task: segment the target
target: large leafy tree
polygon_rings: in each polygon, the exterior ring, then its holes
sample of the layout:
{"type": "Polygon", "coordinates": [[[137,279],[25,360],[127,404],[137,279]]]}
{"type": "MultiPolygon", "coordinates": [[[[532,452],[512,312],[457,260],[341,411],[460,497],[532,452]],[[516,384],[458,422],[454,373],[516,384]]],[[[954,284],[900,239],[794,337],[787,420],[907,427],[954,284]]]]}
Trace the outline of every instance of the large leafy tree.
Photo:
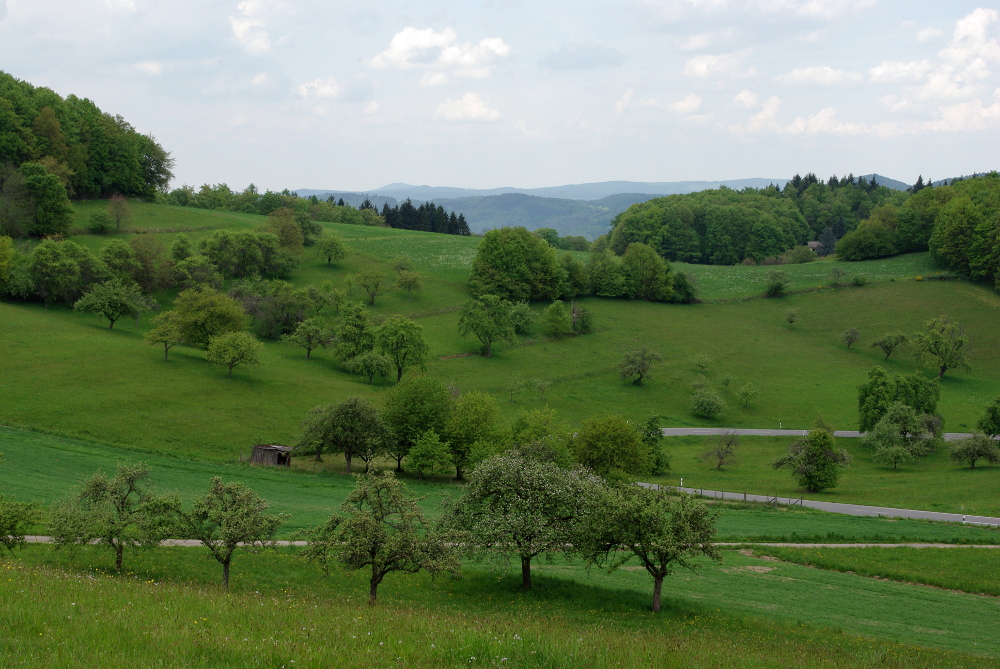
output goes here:
{"type": "Polygon", "coordinates": [[[640,386],[647,377],[654,364],[663,360],[662,356],[659,352],[644,344],[639,344],[625,349],[619,367],[619,375],[623,378],[631,380],[632,385],[640,386]]]}
{"type": "Polygon", "coordinates": [[[625,275],[627,292],[631,297],[654,301],[669,301],[673,293],[673,277],[668,264],[663,259],[652,247],[641,243],[631,243],[622,258],[622,267],[625,275]]]}
{"type": "Polygon", "coordinates": [[[22,164],[20,170],[24,177],[23,184],[30,200],[33,213],[32,220],[28,227],[28,234],[35,237],[41,237],[66,233],[72,223],[73,211],[64,186],[56,175],[52,174],[40,163],[32,162],[22,164]]]}
{"type": "Polygon", "coordinates": [[[540,461],[515,453],[507,453],[482,461],[471,474],[463,496],[444,518],[445,527],[466,533],[468,550],[477,559],[491,558],[505,566],[511,557],[520,561],[523,590],[532,588],[531,565],[533,560],[543,554],[550,558],[557,552],[565,554],[568,546],[572,545],[587,519],[587,514],[597,509],[594,502],[602,486],[600,479],[584,469],[564,469],[554,463],[540,461]]]}
{"type": "Polygon", "coordinates": [[[926,330],[915,334],[913,338],[913,343],[919,357],[929,365],[937,368],[939,380],[950,369],[970,369],[968,362],[968,355],[972,347],[972,342],[961,325],[950,322],[945,315],[930,320],[925,324],[926,330]]]}
{"type": "Polygon", "coordinates": [[[635,486],[619,486],[608,491],[599,501],[595,510],[588,515],[588,526],[578,536],[579,547],[589,563],[601,566],[613,571],[636,559],[653,579],[653,613],[661,610],[661,592],[664,579],[680,567],[696,572],[698,565],[693,559],[702,555],[721,562],[721,554],[713,542],[718,511],[711,511],[705,503],[685,494],[675,496],[662,489],[654,489],[635,486]]]}
{"type": "Polygon", "coordinates": [[[139,286],[134,283],[124,283],[117,278],[109,281],[92,286],[74,305],[74,310],[91,312],[109,321],[109,329],[113,328],[114,324],[123,317],[138,318],[141,314],[152,310],[154,304],[143,295],[139,286]]]}
{"type": "Polygon", "coordinates": [[[367,400],[357,397],[350,397],[339,403],[316,407],[311,410],[302,424],[302,434],[297,445],[302,452],[315,454],[319,462],[323,453],[335,453],[342,454],[345,460],[345,472],[351,472],[353,458],[366,451],[381,450],[390,436],[389,432],[379,412],[367,400]]]}
{"type": "Polygon", "coordinates": [[[508,441],[509,435],[502,421],[500,407],[492,396],[481,391],[472,390],[464,393],[458,397],[446,419],[443,437],[450,445],[453,464],[456,470],[456,478],[462,479],[466,470],[479,460],[500,450],[508,441]]]}
{"type": "Polygon", "coordinates": [[[416,499],[409,495],[405,485],[389,471],[379,476],[370,473],[357,477],[356,486],[341,506],[342,514],[333,514],[327,522],[309,533],[309,543],[303,553],[307,559],[320,563],[326,571],[333,564],[352,571],[370,567],[369,604],[377,603],[378,588],[386,576],[393,572],[414,573],[421,571],[459,573],[461,564],[453,545],[447,542],[444,535],[430,530],[416,499]]]}
{"type": "Polygon", "coordinates": [[[73,497],[55,503],[50,511],[49,528],[57,546],[80,545],[95,543],[108,547],[115,555],[115,570],[121,572],[125,548],[155,546],[173,530],[173,515],[178,503],[175,497],[156,495],[148,489],[149,466],[141,463],[135,464],[119,464],[113,477],[100,473],[94,474],[73,497]]]}
{"type": "Polygon", "coordinates": [[[368,318],[367,310],[362,302],[347,302],[341,309],[340,321],[335,331],[336,341],[336,352],[339,357],[346,361],[371,350],[374,346],[374,333],[368,318]]]}
{"type": "Polygon", "coordinates": [[[578,461],[600,475],[612,479],[627,479],[629,475],[648,474],[655,463],[654,456],[639,429],[624,418],[618,415],[610,414],[600,418],[590,418],[584,421],[577,435],[574,448],[578,461]]]}
{"type": "Polygon", "coordinates": [[[401,380],[405,369],[416,366],[423,367],[424,358],[430,350],[423,338],[422,332],[423,328],[410,319],[403,316],[394,316],[387,319],[374,330],[375,345],[391,360],[397,371],[397,382],[401,380]]]}
{"type": "Polygon", "coordinates": [[[300,322],[292,334],[281,335],[282,340],[289,344],[306,349],[306,358],[309,359],[313,350],[331,345],[334,338],[334,332],[326,327],[324,320],[320,316],[300,322]]]}
{"type": "Polygon", "coordinates": [[[514,306],[511,302],[496,295],[484,294],[465,303],[459,313],[458,327],[460,335],[464,337],[472,334],[478,338],[482,345],[482,353],[484,357],[491,357],[493,344],[501,339],[512,340],[516,334],[512,320],[512,313],[514,306]]]}
{"type": "Polygon", "coordinates": [[[488,231],[478,247],[470,275],[470,285],[474,296],[495,295],[513,302],[554,299],[560,295],[562,288],[561,276],[555,250],[544,240],[519,226],[498,228],[488,231]]]}
{"type": "Polygon", "coordinates": [[[174,307],[184,339],[190,345],[207,347],[211,339],[216,336],[233,332],[240,332],[247,329],[247,316],[242,305],[232,298],[209,288],[196,288],[182,291],[175,300],[174,307]]]}
{"type": "Polygon", "coordinates": [[[152,320],[153,326],[144,336],[144,341],[151,345],[162,345],[164,349],[164,361],[169,363],[169,350],[183,339],[183,334],[180,326],[178,314],[174,311],[170,310],[162,312],[152,320]]]}
{"type": "Polygon", "coordinates": [[[397,470],[402,471],[402,461],[421,437],[431,430],[439,435],[443,433],[453,402],[450,392],[443,383],[424,375],[410,375],[385,392],[383,418],[393,434],[393,440],[388,449],[389,454],[397,460],[397,470]]]}
{"type": "Polygon", "coordinates": [[[771,464],[776,469],[789,469],[801,487],[810,492],[818,492],[835,487],[838,481],[840,468],[848,467],[852,459],[846,450],[836,448],[832,431],[819,420],[816,427],[807,434],[790,445],[788,452],[771,464]]]}
{"type": "Polygon", "coordinates": [[[977,429],[988,436],[993,437],[1000,435],[1000,395],[991,401],[987,406],[982,416],[977,423],[977,429]]]}
{"type": "Polygon", "coordinates": [[[868,381],[858,387],[859,428],[863,433],[871,430],[888,411],[893,404],[898,402],[913,408],[918,415],[935,415],[940,393],[940,387],[937,381],[931,380],[918,373],[903,375],[895,374],[890,376],[882,366],[875,366],[869,372],[868,381]]]}
{"type": "Polygon", "coordinates": [[[248,552],[258,552],[264,548],[274,547],[273,537],[287,515],[272,515],[264,512],[270,507],[265,500],[249,487],[239,482],[224,483],[220,477],[214,477],[207,493],[194,501],[190,512],[180,514],[180,521],[185,535],[202,543],[223,568],[222,581],[223,587],[228,590],[231,562],[238,547],[248,552]]]}
{"type": "Polygon", "coordinates": [[[244,332],[231,332],[215,336],[210,339],[207,351],[207,360],[212,363],[218,364],[228,368],[227,376],[231,377],[233,369],[237,366],[253,368],[260,365],[260,355],[264,346],[251,334],[244,332]]]}

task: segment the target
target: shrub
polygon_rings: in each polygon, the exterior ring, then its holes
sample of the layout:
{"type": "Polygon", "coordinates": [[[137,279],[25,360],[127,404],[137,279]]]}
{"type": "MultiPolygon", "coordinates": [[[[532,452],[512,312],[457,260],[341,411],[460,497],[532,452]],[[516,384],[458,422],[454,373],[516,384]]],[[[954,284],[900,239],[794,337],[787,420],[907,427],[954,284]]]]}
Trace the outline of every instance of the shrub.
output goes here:
{"type": "Polygon", "coordinates": [[[817,257],[810,247],[806,245],[801,245],[789,250],[783,256],[785,263],[790,264],[801,264],[814,261],[817,257]]]}
{"type": "Polygon", "coordinates": [[[719,394],[707,386],[696,389],[691,396],[691,407],[692,413],[696,416],[709,419],[714,419],[726,409],[726,404],[719,394]]]}
{"type": "Polygon", "coordinates": [[[777,270],[769,270],[765,276],[767,282],[767,286],[765,292],[765,296],[771,298],[783,297],[786,294],[789,281],[788,277],[783,271],[777,270]]]}
{"type": "Polygon", "coordinates": [[[89,219],[88,230],[91,234],[102,235],[110,233],[115,226],[109,214],[105,211],[93,211],[89,219]]]}
{"type": "Polygon", "coordinates": [[[860,287],[866,285],[868,281],[866,276],[862,275],[855,275],[852,279],[852,285],[860,287]]]}

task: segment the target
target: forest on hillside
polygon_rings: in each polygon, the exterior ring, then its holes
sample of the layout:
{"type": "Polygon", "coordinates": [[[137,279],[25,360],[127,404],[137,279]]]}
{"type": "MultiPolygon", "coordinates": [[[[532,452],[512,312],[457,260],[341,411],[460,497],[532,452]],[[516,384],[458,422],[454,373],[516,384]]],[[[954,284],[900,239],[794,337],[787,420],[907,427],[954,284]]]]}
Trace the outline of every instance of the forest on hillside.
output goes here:
{"type": "Polygon", "coordinates": [[[90,100],[71,95],[64,98],[48,88],[34,86],[0,71],[0,234],[17,237],[65,233],[72,219],[68,198],[107,197],[113,195],[151,199],[170,183],[173,160],[152,135],[140,133],[122,117],[103,112],[90,100]]]}

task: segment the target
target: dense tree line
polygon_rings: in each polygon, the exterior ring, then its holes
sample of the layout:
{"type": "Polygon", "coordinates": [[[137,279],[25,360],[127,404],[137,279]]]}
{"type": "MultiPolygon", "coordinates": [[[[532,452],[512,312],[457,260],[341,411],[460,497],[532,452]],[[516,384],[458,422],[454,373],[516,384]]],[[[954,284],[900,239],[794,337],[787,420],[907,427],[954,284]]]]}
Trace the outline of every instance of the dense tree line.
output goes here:
{"type": "Polygon", "coordinates": [[[31,236],[39,237],[66,232],[73,219],[68,197],[106,197],[113,194],[150,199],[165,189],[172,175],[173,160],[153,136],[140,133],[121,117],[102,112],[92,101],[71,95],[63,98],[48,88],[36,87],[0,71],[0,234],[16,237],[31,236]]]}
{"type": "Polygon", "coordinates": [[[410,200],[394,207],[384,204],[381,214],[367,198],[357,209],[332,195],[321,201],[315,194],[305,199],[286,189],[280,192],[266,191],[261,194],[253,183],[238,193],[223,183],[214,185],[204,184],[197,190],[187,184],[169,192],[165,200],[166,204],[262,215],[269,215],[280,209],[289,209],[297,219],[371,226],[386,226],[403,229],[462,235],[471,235],[465,215],[445,211],[443,207],[427,202],[414,206],[410,200]]]}
{"type": "Polygon", "coordinates": [[[726,188],[658,198],[634,205],[612,220],[612,230],[606,242],[615,253],[623,254],[631,243],[639,242],[651,246],[665,259],[685,262],[713,264],[761,263],[809,240],[833,235],[829,253],[835,240],[854,228],[878,206],[887,201],[906,197],[887,188],[852,176],[821,181],[813,173],[801,178],[798,174],[781,189],[774,187],[736,191],[726,188]]]}
{"type": "Polygon", "coordinates": [[[548,241],[522,227],[492,229],[485,234],[474,259],[470,276],[470,286],[475,296],[493,295],[514,303],[545,300],[571,300],[577,297],[591,295],[660,301],[690,302],[695,300],[695,288],[686,275],[673,272],[669,264],[649,245],[637,242],[629,245],[620,257],[608,249],[592,253],[587,263],[580,262],[567,252],[560,256],[548,241]]]}
{"type": "Polygon", "coordinates": [[[442,233],[469,236],[471,232],[463,214],[457,214],[453,211],[449,214],[441,205],[435,206],[433,202],[425,202],[415,207],[409,198],[404,202],[390,209],[388,203],[384,204],[381,215],[387,225],[394,228],[442,233]]]}

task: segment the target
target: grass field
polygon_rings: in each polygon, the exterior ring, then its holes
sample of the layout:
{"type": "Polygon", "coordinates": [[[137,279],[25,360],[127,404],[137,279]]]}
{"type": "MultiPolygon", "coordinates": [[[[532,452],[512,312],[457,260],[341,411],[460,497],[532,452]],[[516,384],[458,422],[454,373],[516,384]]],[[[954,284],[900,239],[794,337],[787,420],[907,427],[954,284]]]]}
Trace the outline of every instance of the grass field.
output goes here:
{"type": "MultiPolygon", "coordinates": [[[[150,484],[160,491],[177,492],[186,503],[206,491],[212,475],[246,483],[269,502],[273,511],[291,515],[279,534],[286,538],[297,530],[321,524],[338,507],[353,487],[353,479],[337,473],[342,461],[329,457],[323,468],[314,474],[311,460],[301,460],[290,470],[189,460],[152,453],[140,453],[94,443],[36,433],[0,428],[0,453],[4,453],[5,462],[0,465],[0,492],[22,500],[34,500],[46,507],[53,501],[68,494],[95,471],[113,472],[116,463],[144,461],[151,467],[150,484]]],[[[912,542],[975,543],[1000,543],[999,532],[976,527],[919,521],[853,517],[804,509],[776,509],[752,504],[743,509],[726,504],[718,523],[718,541],[912,542]]],[[[443,497],[461,495],[461,486],[447,480],[421,481],[405,477],[412,494],[423,498],[421,503],[429,518],[437,518],[443,497]]],[[[34,530],[41,534],[47,533],[43,524],[34,530]]]]}
{"type": "Polygon", "coordinates": [[[841,285],[850,284],[855,277],[863,277],[867,282],[878,283],[931,276],[945,270],[926,253],[914,253],[884,259],[844,263],[829,258],[809,263],[774,266],[743,266],[699,265],[683,263],[673,263],[675,269],[693,276],[699,291],[699,297],[706,301],[738,300],[763,295],[767,284],[766,274],[774,269],[784,272],[789,280],[788,291],[801,291],[833,286],[834,282],[831,272],[836,266],[846,273],[840,280],[841,285]]]}
{"type": "Polygon", "coordinates": [[[890,548],[810,548],[760,547],[755,553],[773,556],[785,561],[831,570],[910,583],[915,583],[985,595],[1000,596],[1000,552],[991,549],[975,550],[961,548],[923,549],[898,547],[890,548]]]}
{"type": "Polygon", "coordinates": [[[734,666],[765,667],[810,666],[995,666],[1000,642],[991,630],[1000,605],[996,599],[864,578],[726,552],[722,565],[704,565],[698,574],[676,573],[664,582],[664,611],[649,614],[650,578],[640,569],[626,568],[609,576],[558,561],[538,568],[532,593],[519,593],[515,577],[467,564],[461,581],[393,574],[381,586],[379,607],[365,606],[365,574],[333,571],[328,579],[294,556],[293,549],[260,555],[239,555],[233,566],[232,593],[224,597],[217,587],[218,567],[197,549],[162,549],[128,562],[129,576],[117,579],[106,574],[107,557],[90,548],[73,554],[35,545],[0,571],[0,622],[12,632],[0,639],[7,666],[81,666],[112,658],[137,666],[153,666],[153,658],[170,666],[293,666],[387,666],[446,666],[469,665],[549,667],[590,666],[734,666]]]}

